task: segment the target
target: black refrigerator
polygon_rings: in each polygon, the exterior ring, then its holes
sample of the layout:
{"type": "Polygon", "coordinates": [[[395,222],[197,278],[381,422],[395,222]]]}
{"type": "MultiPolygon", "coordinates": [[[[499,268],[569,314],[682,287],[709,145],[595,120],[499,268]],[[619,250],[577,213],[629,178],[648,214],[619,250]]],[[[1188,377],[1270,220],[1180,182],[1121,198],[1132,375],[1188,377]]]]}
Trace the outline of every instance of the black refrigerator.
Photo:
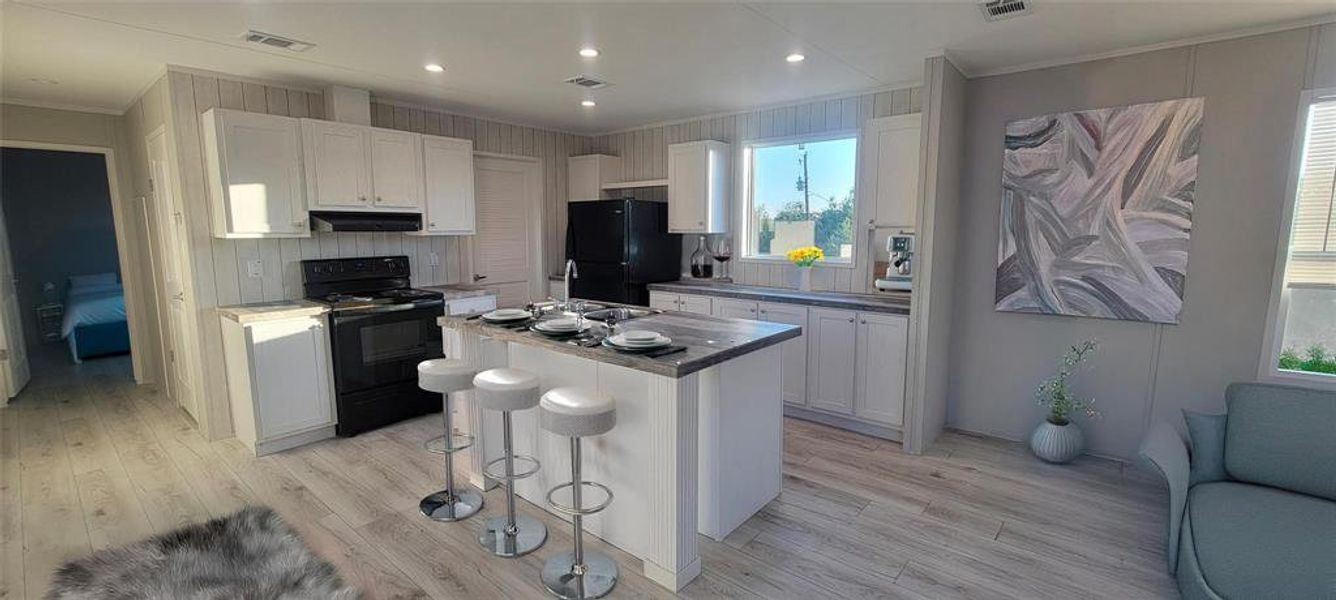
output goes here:
{"type": "Polygon", "coordinates": [[[667,203],[627,199],[607,200],[569,202],[566,257],[576,262],[579,276],[571,281],[571,295],[578,299],[599,300],[636,305],[649,305],[648,283],[678,280],[681,270],[681,235],[667,233],[667,203]]]}

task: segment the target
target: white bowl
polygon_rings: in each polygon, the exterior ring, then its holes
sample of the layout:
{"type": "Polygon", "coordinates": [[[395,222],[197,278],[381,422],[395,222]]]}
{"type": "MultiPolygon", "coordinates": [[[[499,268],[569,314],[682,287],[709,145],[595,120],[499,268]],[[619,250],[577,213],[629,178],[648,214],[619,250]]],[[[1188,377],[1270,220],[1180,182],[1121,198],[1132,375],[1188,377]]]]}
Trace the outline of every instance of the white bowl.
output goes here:
{"type": "Polygon", "coordinates": [[[624,332],[618,336],[630,343],[637,343],[652,342],[664,336],[657,332],[646,330],[630,330],[624,332]]]}
{"type": "Polygon", "coordinates": [[[575,331],[579,326],[578,320],[572,318],[559,318],[538,322],[538,327],[552,331],[575,331]]]}

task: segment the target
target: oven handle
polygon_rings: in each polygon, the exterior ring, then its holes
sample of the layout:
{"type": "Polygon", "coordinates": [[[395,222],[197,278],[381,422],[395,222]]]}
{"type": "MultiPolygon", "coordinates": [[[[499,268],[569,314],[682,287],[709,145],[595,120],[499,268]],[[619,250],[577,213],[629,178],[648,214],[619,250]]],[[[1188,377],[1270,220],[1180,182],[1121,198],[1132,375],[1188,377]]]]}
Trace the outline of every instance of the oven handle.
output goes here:
{"type": "Polygon", "coordinates": [[[399,316],[400,313],[416,311],[424,313],[428,316],[440,316],[443,312],[444,301],[414,304],[392,305],[378,307],[361,311],[349,311],[341,313],[335,313],[331,316],[335,322],[344,323],[349,323],[379,316],[399,316]]]}

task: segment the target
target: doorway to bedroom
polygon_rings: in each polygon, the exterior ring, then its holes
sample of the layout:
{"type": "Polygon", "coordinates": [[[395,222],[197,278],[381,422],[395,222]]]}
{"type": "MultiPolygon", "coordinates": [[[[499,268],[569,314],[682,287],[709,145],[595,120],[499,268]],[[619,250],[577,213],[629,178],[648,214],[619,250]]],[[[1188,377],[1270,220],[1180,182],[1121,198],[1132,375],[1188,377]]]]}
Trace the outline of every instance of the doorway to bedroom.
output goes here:
{"type": "Polygon", "coordinates": [[[132,380],[131,342],[119,256],[112,187],[108,171],[108,156],[102,153],[8,146],[0,148],[0,326],[0,363],[5,395],[11,399],[27,387],[34,389],[72,383],[92,377],[116,380],[132,380]]]}

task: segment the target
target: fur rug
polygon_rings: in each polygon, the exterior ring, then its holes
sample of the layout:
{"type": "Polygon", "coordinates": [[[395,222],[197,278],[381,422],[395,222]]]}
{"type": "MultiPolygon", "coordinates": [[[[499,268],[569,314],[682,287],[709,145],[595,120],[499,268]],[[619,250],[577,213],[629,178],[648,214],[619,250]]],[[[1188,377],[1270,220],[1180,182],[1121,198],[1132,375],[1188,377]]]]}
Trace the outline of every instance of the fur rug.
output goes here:
{"type": "Polygon", "coordinates": [[[125,547],[100,551],[80,560],[69,562],[55,572],[48,600],[208,600],[239,599],[270,600],[361,599],[359,591],[344,586],[333,566],[311,553],[299,536],[268,507],[249,507],[233,515],[156,536],[125,547]]]}

